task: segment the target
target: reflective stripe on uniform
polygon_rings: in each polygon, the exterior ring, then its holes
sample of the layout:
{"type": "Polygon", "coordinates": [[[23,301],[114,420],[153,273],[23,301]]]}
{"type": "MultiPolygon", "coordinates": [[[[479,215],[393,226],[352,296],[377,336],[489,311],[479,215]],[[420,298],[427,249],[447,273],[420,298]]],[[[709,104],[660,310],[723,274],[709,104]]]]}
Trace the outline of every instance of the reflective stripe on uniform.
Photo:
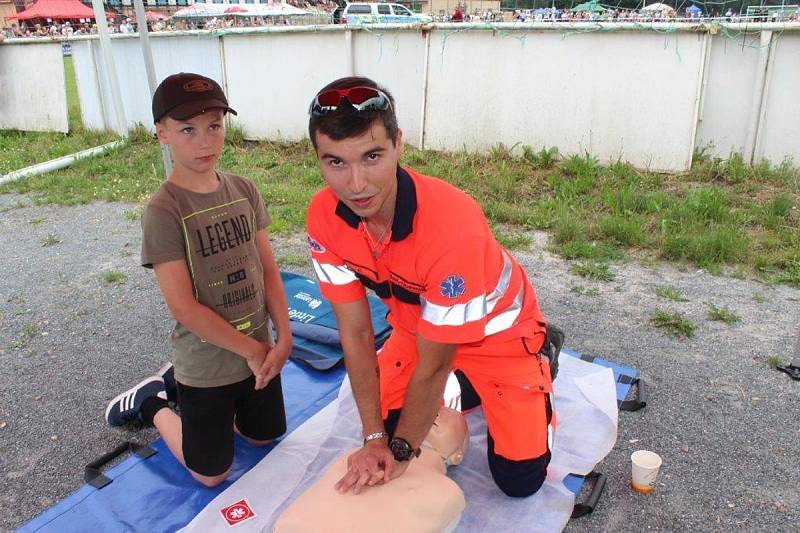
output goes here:
{"type": "Polygon", "coordinates": [[[485,327],[485,335],[492,335],[508,329],[513,326],[521,311],[524,298],[524,287],[521,287],[518,293],[509,307],[488,321],[485,327]]]}
{"type": "Polygon", "coordinates": [[[312,259],[312,263],[316,274],[319,280],[324,283],[328,283],[334,285],[346,285],[357,280],[356,274],[344,265],[339,266],[327,263],[319,263],[316,259],[312,259]]]}
{"type": "MultiPolygon", "coordinates": [[[[498,301],[505,295],[510,283],[513,265],[510,257],[503,249],[502,253],[504,262],[500,277],[494,290],[488,295],[479,295],[467,302],[450,306],[434,304],[422,297],[420,298],[421,304],[421,318],[437,326],[459,326],[482,319],[492,312],[498,301]]],[[[490,321],[491,324],[495,319],[505,315],[509,311],[515,311],[514,319],[519,315],[522,301],[517,302],[518,295],[511,307],[490,321]]],[[[496,331],[499,331],[507,328],[501,328],[496,331]]]]}
{"type": "Polygon", "coordinates": [[[513,264],[510,256],[505,250],[501,250],[502,257],[504,262],[502,271],[496,287],[489,295],[487,298],[487,312],[491,313],[497,303],[507,290],[509,286],[511,278],[513,264]]]}

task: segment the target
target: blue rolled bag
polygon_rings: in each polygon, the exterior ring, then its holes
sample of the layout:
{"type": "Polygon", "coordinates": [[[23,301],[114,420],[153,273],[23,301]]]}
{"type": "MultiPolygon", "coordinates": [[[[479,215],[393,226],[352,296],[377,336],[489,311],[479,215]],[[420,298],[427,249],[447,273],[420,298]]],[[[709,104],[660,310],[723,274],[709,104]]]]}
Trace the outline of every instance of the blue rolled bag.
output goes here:
{"type": "MultiPolygon", "coordinates": [[[[286,272],[280,272],[286,294],[293,340],[292,360],[320,371],[328,370],[338,365],[344,357],[335,316],[332,307],[321,294],[317,282],[302,275],[286,272]]],[[[377,296],[369,294],[368,299],[375,338],[376,348],[380,348],[391,332],[391,327],[386,319],[388,309],[377,296]]]]}

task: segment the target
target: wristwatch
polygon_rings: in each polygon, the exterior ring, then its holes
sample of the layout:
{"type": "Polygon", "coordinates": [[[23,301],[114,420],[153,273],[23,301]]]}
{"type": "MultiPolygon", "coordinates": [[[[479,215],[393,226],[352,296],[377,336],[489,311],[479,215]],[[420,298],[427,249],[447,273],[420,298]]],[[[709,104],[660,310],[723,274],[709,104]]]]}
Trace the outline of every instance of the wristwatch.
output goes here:
{"type": "Polygon", "coordinates": [[[395,460],[399,462],[408,461],[419,456],[421,452],[421,448],[414,449],[409,442],[401,438],[395,437],[390,441],[389,446],[395,460]]]}

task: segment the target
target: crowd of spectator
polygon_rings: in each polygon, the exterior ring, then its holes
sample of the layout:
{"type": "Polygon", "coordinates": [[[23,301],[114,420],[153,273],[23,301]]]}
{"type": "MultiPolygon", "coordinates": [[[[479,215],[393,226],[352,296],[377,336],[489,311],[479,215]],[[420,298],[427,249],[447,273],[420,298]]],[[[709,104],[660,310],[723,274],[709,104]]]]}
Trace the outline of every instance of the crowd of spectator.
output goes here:
{"type": "MultiPolygon", "coordinates": [[[[769,14],[753,15],[749,16],[735,12],[731,9],[721,13],[713,9],[707,12],[697,9],[688,8],[681,12],[671,9],[658,10],[610,9],[603,11],[573,11],[569,9],[547,8],[533,10],[515,10],[513,20],[523,22],[584,22],[588,21],[607,22],[667,22],[671,21],[694,22],[711,19],[734,23],[746,21],[761,22],[775,22],[796,21],[800,20],[800,8],[794,11],[785,11],[775,10],[769,14]]],[[[455,21],[463,16],[457,9],[451,20],[455,21]]]]}
{"type": "MultiPolygon", "coordinates": [[[[712,19],[728,22],[773,22],[800,21],[800,7],[795,10],[775,10],[771,12],[748,16],[733,12],[730,8],[723,14],[712,9],[707,14],[698,9],[687,9],[681,12],[670,9],[659,11],[645,10],[611,9],[603,11],[574,11],[570,9],[541,8],[534,10],[514,10],[511,20],[517,22],[665,22],[673,21],[690,22],[712,19]]],[[[291,19],[284,17],[234,16],[193,19],[177,18],[147,22],[149,31],[177,31],[201,29],[221,29],[239,27],[252,27],[289,24],[291,19]]],[[[36,37],[67,37],[97,34],[97,25],[93,20],[82,20],[76,21],[48,21],[44,23],[13,23],[0,31],[0,41],[7,38],[36,37]]],[[[439,22],[501,22],[509,19],[508,15],[490,10],[468,13],[461,7],[456,7],[452,14],[443,13],[434,18],[439,22]]],[[[339,3],[333,0],[286,0],[291,5],[327,16],[331,14],[339,3]]],[[[109,33],[134,33],[138,31],[136,23],[130,17],[120,16],[120,19],[108,19],[109,33]]]]}
{"type": "MultiPolygon", "coordinates": [[[[253,27],[288,24],[290,19],[286,17],[254,17],[214,17],[190,19],[181,18],[152,21],[147,22],[148,30],[152,32],[193,30],[202,29],[210,30],[240,27],[253,27]]],[[[67,37],[98,34],[97,25],[94,21],[82,21],[78,22],[64,21],[52,21],[46,24],[22,22],[18,24],[14,23],[0,30],[0,40],[7,38],[48,37],[67,37]]],[[[123,18],[118,22],[109,18],[108,25],[108,32],[124,34],[138,32],[138,24],[129,18],[123,18]]]]}

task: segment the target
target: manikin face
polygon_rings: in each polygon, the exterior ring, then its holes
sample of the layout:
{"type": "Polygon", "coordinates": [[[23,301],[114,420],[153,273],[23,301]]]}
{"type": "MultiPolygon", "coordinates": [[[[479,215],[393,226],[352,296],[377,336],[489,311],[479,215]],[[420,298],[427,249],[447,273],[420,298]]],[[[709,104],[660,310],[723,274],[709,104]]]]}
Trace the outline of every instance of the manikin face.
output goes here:
{"type": "Polygon", "coordinates": [[[384,222],[389,222],[393,213],[397,187],[396,168],[402,152],[402,133],[399,131],[393,143],[381,121],[377,119],[368,130],[359,136],[336,141],[321,133],[316,133],[317,154],[324,179],[338,198],[357,215],[365,219],[376,216],[384,222]]]}
{"type": "Polygon", "coordinates": [[[156,124],[156,132],[160,143],[170,146],[174,167],[187,177],[209,174],[214,171],[217,161],[221,155],[224,143],[224,112],[220,109],[213,109],[182,121],[167,116],[156,124]]]}
{"type": "Polygon", "coordinates": [[[427,444],[438,452],[448,465],[457,465],[461,463],[469,441],[469,434],[465,418],[459,411],[443,406],[440,410],[425,440],[427,444]]]}

